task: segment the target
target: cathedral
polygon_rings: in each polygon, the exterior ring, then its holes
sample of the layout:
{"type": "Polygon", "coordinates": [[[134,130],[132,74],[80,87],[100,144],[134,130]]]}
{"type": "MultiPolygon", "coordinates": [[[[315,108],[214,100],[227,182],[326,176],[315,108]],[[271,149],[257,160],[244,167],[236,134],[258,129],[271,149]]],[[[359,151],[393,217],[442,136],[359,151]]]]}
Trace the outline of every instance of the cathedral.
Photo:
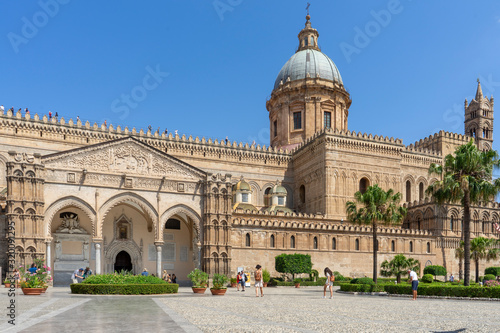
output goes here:
{"type": "MultiPolygon", "coordinates": [[[[158,276],[164,270],[176,274],[181,285],[188,284],[187,273],[198,267],[211,274],[222,273],[232,276],[241,268],[251,271],[258,263],[275,275],[274,257],[283,253],[301,253],[311,255],[314,270],[322,271],[325,266],[350,277],[371,276],[373,240],[371,226],[350,224],[346,218],[345,203],[353,199],[354,193],[375,184],[401,193],[408,213],[401,226],[380,226],[378,230],[378,262],[401,254],[420,260],[423,269],[426,265],[444,265],[449,273],[458,276],[459,265],[454,253],[462,236],[462,208],[457,205],[438,206],[424,194],[427,186],[439,179],[427,173],[431,163],[441,164],[446,155],[454,152],[456,147],[473,140],[481,150],[492,149],[494,98],[483,96],[479,81],[475,98],[464,105],[465,119],[463,134],[440,131],[408,146],[400,139],[357,132],[348,128],[349,109],[352,101],[336,65],[318,46],[319,32],[312,27],[309,14],[304,27],[298,34],[299,47],[279,72],[266,107],[269,113],[270,141],[268,146],[203,138],[88,122],[77,120],[26,114],[10,110],[0,116],[0,200],[2,211],[0,218],[4,239],[1,244],[0,263],[4,273],[12,270],[13,265],[31,264],[35,258],[43,258],[51,266],[55,285],[68,285],[74,269],[88,266],[97,274],[125,270],[138,274],[145,268],[158,276]]],[[[500,222],[499,203],[487,202],[472,209],[471,237],[500,237],[493,224],[500,222]]],[[[480,271],[500,263],[481,263],[480,271]]]]}

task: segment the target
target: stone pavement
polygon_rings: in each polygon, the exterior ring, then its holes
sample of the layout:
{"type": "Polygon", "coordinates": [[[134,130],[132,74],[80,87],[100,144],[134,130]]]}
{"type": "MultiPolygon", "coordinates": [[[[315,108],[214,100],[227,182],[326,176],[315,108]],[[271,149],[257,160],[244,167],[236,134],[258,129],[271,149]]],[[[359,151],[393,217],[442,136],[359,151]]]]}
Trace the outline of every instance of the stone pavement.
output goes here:
{"type": "Polygon", "coordinates": [[[155,296],[103,296],[71,295],[68,288],[49,288],[44,296],[24,296],[20,290],[15,296],[16,316],[16,326],[9,325],[7,316],[9,300],[7,289],[0,288],[0,305],[4,314],[0,323],[0,332],[71,332],[83,330],[90,332],[282,332],[453,332],[500,332],[500,302],[435,299],[421,298],[415,302],[405,297],[368,296],[334,293],[333,299],[322,299],[322,287],[293,288],[292,287],[264,288],[265,296],[256,298],[254,288],[247,288],[246,292],[239,292],[234,288],[229,288],[225,296],[212,296],[208,289],[205,295],[194,295],[190,288],[181,288],[177,295],[155,296]]]}

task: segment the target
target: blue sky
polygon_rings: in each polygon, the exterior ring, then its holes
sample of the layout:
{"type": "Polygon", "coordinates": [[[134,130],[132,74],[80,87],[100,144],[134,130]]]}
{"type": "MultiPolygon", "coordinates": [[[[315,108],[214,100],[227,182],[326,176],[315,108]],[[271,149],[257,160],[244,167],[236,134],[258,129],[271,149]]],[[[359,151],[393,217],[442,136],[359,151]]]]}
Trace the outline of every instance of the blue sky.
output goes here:
{"type": "MultiPolygon", "coordinates": [[[[248,142],[254,141],[267,145],[269,141],[268,113],[264,103],[272,90],[277,73],[298,47],[297,33],[304,27],[306,1],[221,0],[111,1],[42,0],[38,1],[4,1],[0,6],[3,23],[0,28],[0,104],[17,109],[29,107],[31,113],[46,114],[49,110],[67,118],[87,120],[132,127],[177,130],[182,134],[248,142]]],[[[323,52],[335,62],[353,99],[349,116],[349,129],[403,139],[406,145],[442,129],[463,134],[463,101],[475,96],[477,78],[481,76],[484,94],[500,96],[500,3],[496,1],[328,1],[310,0],[311,23],[320,33],[319,42],[323,52]],[[365,39],[359,32],[368,33],[365,39]]],[[[493,138],[498,141],[500,134],[497,129],[493,138]]]]}

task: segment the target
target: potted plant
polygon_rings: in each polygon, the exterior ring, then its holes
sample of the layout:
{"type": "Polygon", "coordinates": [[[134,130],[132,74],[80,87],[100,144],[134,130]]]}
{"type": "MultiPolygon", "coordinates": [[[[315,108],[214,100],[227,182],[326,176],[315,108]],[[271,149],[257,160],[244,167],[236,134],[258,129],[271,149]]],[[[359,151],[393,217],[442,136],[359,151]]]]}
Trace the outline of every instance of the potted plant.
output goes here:
{"type": "Polygon", "coordinates": [[[224,295],[227,290],[226,286],[229,280],[227,276],[223,274],[214,274],[212,281],[213,287],[209,290],[211,290],[212,295],[224,295]]]}
{"type": "Polygon", "coordinates": [[[268,270],[266,269],[265,268],[262,272],[263,286],[266,287],[267,287],[267,286],[269,282],[271,277],[270,278],[270,274],[268,270]]]}
{"type": "Polygon", "coordinates": [[[19,270],[21,279],[21,289],[25,295],[39,295],[44,292],[52,278],[49,273],[51,269],[44,264],[43,260],[38,259],[34,261],[37,268],[36,272],[30,272],[26,267],[20,266],[19,270]]]}
{"type": "Polygon", "coordinates": [[[237,279],[235,278],[231,278],[230,281],[231,287],[233,288],[237,286],[237,279]]]}
{"type": "Polygon", "coordinates": [[[300,288],[300,284],[301,280],[300,278],[295,278],[293,281],[294,285],[295,283],[295,288],[300,288]]]}
{"type": "Polygon", "coordinates": [[[194,293],[196,293],[203,294],[207,288],[208,286],[208,274],[198,269],[196,269],[189,273],[187,277],[191,280],[192,284],[192,289],[194,293]]]}
{"type": "Polygon", "coordinates": [[[11,282],[9,279],[5,279],[4,282],[4,284],[6,288],[10,288],[11,282]]]}

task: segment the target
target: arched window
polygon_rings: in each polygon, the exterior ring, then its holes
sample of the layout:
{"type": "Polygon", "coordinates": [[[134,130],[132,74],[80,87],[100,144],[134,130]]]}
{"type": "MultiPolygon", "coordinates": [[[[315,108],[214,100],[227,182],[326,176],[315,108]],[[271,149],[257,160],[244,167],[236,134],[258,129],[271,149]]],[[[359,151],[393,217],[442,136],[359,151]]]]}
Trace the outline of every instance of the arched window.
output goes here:
{"type": "Polygon", "coordinates": [[[314,249],[318,249],[318,241],[317,237],[314,237],[313,242],[313,247],[314,249]]]}
{"type": "Polygon", "coordinates": [[[246,247],[250,247],[251,245],[251,240],[250,235],[248,232],[246,235],[246,247]]]}
{"type": "Polygon", "coordinates": [[[264,206],[266,207],[271,206],[271,197],[270,193],[271,191],[271,187],[269,187],[265,190],[264,195],[264,206]]]}
{"type": "Polygon", "coordinates": [[[391,242],[391,251],[394,252],[395,252],[395,242],[393,239],[391,242]]]}
{"type": "Polygon", "coordinates": [[[293,236],[291,236],[290,241],[290,248],[295,248],[295,237],[293,236]]]}
{"type": "Polygon", "coordinates": [[[419,185],[419,200],[423,200],[424,198],[424,185],[422,181],[419,185]]]}
{"type": "Polygon", "coordinates": [[[336,238],[332,238],[332,250],[336,250],[336,238]]]}
{"type": "Polygon", "coordinates": [[[306,196],[305,187],[304,185],[301,185],[299,189],[299,198],[301,203],[304,204],[306,199],[305,200],[306,196]]]}
{"type": "Polygon", "coordinates": [[[359,239],[356,239],[355,242],[355,250],[358,251],[359,251],[359,239]]]}
{"type": "Polygon", "coordinates": [[[430,253],[431,251],[431,249],[430,242],[427,242],[427,253],[430,253]]]}
{"type": "Polygon", "coordinates": [[[310,37],[311,41],[310,39],[310,43],[313,47],[315,45],[314,38],[313,36],[310,37]]]}
{"type": "Polygon", "coordinates": [[[304,45],[307,46],[308,46],[308,39],[306,36],[304,39],[304,45]]]}
{"type": "Polygon", "coordinates": [[[369,184],[369,180],[366,178],[362,178],[359,183],[359,191],[364,194],[368,188],[369,184]]]}
{"type": "Polygon", "coordinates": [[[407,180],[406,183],[406,202],[410,202],[411,200],[411,184],[410,180],[407,180]]]}
{"type": "Polygon", "coordinates": [[[180,220],[171,218],[173,219],[168,219],[165,225],[165,229],[181,230],[181,224],[180,220]]]}
{"type": "Polygon", "coordinates": [[[273,235],[271,235],[270,240],[270,247],[273,248],[275,247],[275,236],[273,235]]]}
{"type": "Polygon", "coordinates": [[[410,241],[409,246],[409,252],[412,253],[413,251],[413,243],[414,242],[410,241]]]}
{"type": "Polygon", "coordinates": [[[453,231],[454,229],[454,218],[455,217],[451,216],[450,221],[450,230],[453,231]]]}

